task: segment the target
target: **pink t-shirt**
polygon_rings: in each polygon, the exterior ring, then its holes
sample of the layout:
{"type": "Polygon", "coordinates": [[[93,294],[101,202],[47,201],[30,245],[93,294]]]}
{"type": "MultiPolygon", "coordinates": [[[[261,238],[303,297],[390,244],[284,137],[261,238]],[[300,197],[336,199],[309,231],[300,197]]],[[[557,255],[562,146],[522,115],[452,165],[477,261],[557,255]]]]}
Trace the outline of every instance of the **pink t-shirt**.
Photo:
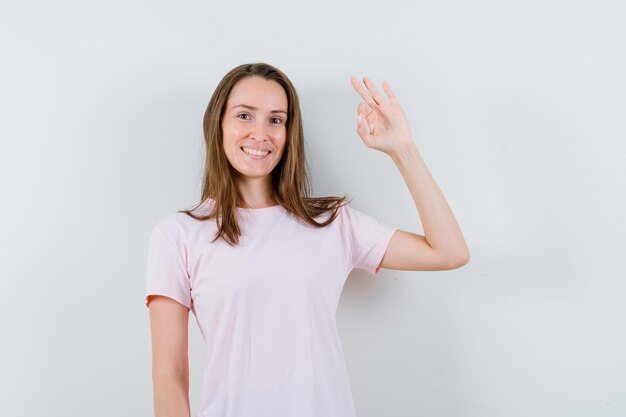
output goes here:
{"type": "MultiPolygon", "coordinates": [[[[300,220],[281,206],[247,210],[240,208],[242,233],[239,246],[231,247],[221,239],[210,244],[216,230],[215,220],[198,221],[183,213],[174,213],[159,220],[152,231],[148,254],[146,304],[149,295],[165,295],[188,307],[194,315],[207,346],[200,406],[195,417],[355,417],[355,409],[335,316],[341,292],[348,274],[356,267],[374,274],[396,229],[346,205],[332,224],[318,229],[300,220]]],[[[209,199],[198,210],[202,213],[213,201],[209,199]]],[[[325,213],[316,220],[327,219],[331,213],[325,213]]]]}

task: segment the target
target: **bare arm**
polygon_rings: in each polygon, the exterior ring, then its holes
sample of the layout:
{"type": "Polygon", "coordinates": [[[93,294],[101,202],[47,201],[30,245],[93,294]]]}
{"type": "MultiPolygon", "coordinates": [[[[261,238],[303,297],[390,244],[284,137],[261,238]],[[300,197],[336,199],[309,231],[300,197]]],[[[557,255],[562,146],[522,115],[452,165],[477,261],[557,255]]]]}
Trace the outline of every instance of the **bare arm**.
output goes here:
{"type": "Polygon", "coordinates": [[[469,262],[470,253],[460,228],[444,196],[424,163],[413,139],[408,121],[388,83],[384,80],[383,87],[389,101],[385,100],[368,77],[363,79],[368,91],[364,89],[355,77],[351,77],[352,85],[364,100],[356,107],[359,118],[357,132],[367,147],[384,152],[392,158],[400,171],[413,198],[424,229],[425,236],[399,229],[393,236],[379,267],[391,269],[412,270],[437,270],[458,268],[469,262]]]}
{"type": "Polygon", "coordinates": [[[395,233],[381,263],[381,267],[390,269],[431,270],[454,269],[469,263],[470,253],[458,223],[443,194],[428,170],[416,146],[412,144],[390,154],[401,173],[413,198],[425,232],[425,236],[410,232],[401,230],[395,233]]]}
{"type": "Polygon", "coordinates": [[[154,393],[154,409],[155,417],[190,417],[189,392],[188,339],[188,322],[189,310],[183,305],[169,297],[161,296],[151,296],[149,302],[152,345],[152,374],[154,393]]]}

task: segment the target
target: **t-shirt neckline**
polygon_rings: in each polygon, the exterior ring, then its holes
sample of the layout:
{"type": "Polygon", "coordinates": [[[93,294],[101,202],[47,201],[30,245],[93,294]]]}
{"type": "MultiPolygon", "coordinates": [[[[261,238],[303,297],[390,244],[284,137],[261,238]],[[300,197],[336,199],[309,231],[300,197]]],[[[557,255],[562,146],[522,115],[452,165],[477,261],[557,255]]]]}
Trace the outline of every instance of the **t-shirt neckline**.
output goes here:
{"type": "Polygon", "coordinates": [[[236,207],[237,210],[240,211],[255,213],[255,214],[262,213],[260,214],[267,213],[277,211],[283,208],[279,203],[278,205],[266,207],[258,208],[252,208],[236,207]]]}
{"type": "MultiPolygon", "coordinates": [[[[278,205],[266,207],[258,208],[253,208],[235,207],[238,212],[248,213],[261,214],[271,213],[279,211],[283,209],[282,205],[278,204],[278,205]]],[[[210,204],[214,203],[214,200],[208,197],[203,204],[210,204]]]]}

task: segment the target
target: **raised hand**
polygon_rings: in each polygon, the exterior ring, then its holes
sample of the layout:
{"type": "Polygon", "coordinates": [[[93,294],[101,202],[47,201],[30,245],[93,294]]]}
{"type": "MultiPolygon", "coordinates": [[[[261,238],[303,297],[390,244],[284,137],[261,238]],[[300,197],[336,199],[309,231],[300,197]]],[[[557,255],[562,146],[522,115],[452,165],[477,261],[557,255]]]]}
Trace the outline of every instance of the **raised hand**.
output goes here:
{"type": "Polygon", "coordinates": [[[389,100],[388,104],[368,77],[362,78],[368,90],[367,92],[361,85],[357,78],[352,75],[351,82],[353,86],[363,99],[356,108],[359,119],[357,132],[366,146],[383,152],[391,156],[403,148],[414,144],[408,121],[403,110],[397,101],[388,83],[383,81],[383,88],[389,100]],[[368,122],[366,128],[364,121],[368,122]]]}

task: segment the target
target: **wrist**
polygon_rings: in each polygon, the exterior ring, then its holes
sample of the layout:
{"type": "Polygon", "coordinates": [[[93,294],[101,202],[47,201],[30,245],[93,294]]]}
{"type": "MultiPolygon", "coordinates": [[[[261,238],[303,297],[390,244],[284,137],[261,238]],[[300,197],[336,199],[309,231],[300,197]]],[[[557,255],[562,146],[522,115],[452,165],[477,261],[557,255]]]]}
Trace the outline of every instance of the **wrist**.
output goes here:
{"type": "Polygon", "coordinates": [[[412,142],[407,144],[396,147],[391,151],[390,150],[389,155],[396,163],[405,160],[414,158],[419,155],[419,151],[415,143],[412,142]]]}

